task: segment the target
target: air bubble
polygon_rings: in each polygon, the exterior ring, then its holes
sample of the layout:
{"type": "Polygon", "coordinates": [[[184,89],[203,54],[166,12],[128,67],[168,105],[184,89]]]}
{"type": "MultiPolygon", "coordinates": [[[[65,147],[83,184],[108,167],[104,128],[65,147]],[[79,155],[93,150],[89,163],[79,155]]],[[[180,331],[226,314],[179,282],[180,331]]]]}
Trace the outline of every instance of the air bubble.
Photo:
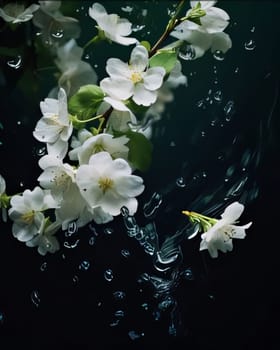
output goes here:
{"type": "Polygon", "coordinates": [[[217,90],[214,94],[213,97],[214,95],[214,100],[218,102],[221,102],[222,100],[222,91],[221,90],[217,90]]]}
{"type": "Polygon", "coordinates": [[[95,237],[93,236],[92,235],[89,239],[89,243],[88,241],[89,245],[93,246],[95,243],[95,237]]]}
{"type": "Polygon", "coordinates": [[[245,42],[244,46],[246,50],[251,51],[255,49],[256,45],[255,41],[251,39],[252,40],[247,40],[249,41],[245,42]]]}
{"type": "Polygon", "coordinates": [[[179,54],[178,54],[180,58],[187,61],[192,60],[196,57],[196,53],[194,47],[190,45],[188,45],[183,48],[180,49],[179,54]]]}
{"type": "Polygon", "coordinates": [[[126,296],[125,292],[121,291],[117,291],[113,293],[113,295],[114,299],[120,301],[120,300],[124,300],[126,296]]]}
{"type": "Polygon", "coordinates": [[[122,249],[121,251],[121,255],[126,258],[130,257],[131,255],[130,251],[126,249],[122,249]]]}
{"type": "Polygon", "coordinates": [[[51,33],[52,37],[56,38],[54,39],[59,39],[63,38],[64,34],[64,33],[63,29],[59,28],[60,29],[57,29],[53,32],[51,33]]]}
{"type": "Polygon", "coordinates": [[[115,231],[113,229],[108,227],[109,228],[106,228],[105,227],[104,232],[106,235],[110,235],[115,231]]]}
{"type": "Polygon", "coordinates": [[[42,265],[40,267],[40,269],[42,272],[46,270],[47,268],[47,262],[46,262],[42,263],[42,265]]]}
{"type": "Polygon", "coordinates": [[[218,60],[219,61],[223,61],[225,59],[225,55],[222,51],[218,50],[216,50],[213,54],[214,59],[218,60]]]}
{"type": "Polygon", "coordinates": [[[107,280],[109,282],[111,282],[112,281],[114,277],[113,275],[113,271],[111,269],[107,269],[104,273],[104,277],[106,281],[107,280]]]}
{"type": "Polygon", "coordinates": [[[183,177],[179,177],[176,181],[176,185],[179,187],[184,188],[186,185],[185,181],[183,177]]]}
{"type": "Polygon", "coordinates": [[[194,279],[192,270],[189,268],[188,268],[181,273],[184,279],[188,280],[192,280],[194,279]]]}
{"type": "Polygon", "coordinates": [[[81,270],[85,270],[85,271],[89,269],[90,265],[90,262],[86,260],[85,260],[81,262],[79,266],[80,271],[81,270]]]}
{"type": "Polygon", "coordinates": [[[36,148],[35,154],[36,152],[36,155],[40,156],[40,157],[46,154],[46,147],[41,147],[37,149],[36,148]]]}

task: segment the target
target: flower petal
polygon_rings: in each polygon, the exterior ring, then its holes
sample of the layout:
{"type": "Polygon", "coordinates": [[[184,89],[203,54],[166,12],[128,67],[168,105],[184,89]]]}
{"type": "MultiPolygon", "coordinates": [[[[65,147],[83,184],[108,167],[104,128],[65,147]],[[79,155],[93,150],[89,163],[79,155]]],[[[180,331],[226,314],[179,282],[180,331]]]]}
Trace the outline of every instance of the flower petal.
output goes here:
{"type": "Polygon", "coordinates": [[[142,83],[137,83],[134,89],[133,101],[137,104],[140,105],[149,106],[155,102],[157,98],[157,92],[155,91],[151,91],[146,89],[142,83]]]}
{"type": "Polygon", "coordinates": [[[238,202],[233,202],[233,203],[229,205],[221,216],[225,221],[226,222],[230,224],[236,222],[236,220],[240,217],[244,210],[244,205],[238,202]]]}
{"type": "Polygon", "coordinates": [[[115,58],[110,58],[107,60],[106,69],[107,73],[112,77],[118,78],[119,77],[124,77],[128,79],[130,78],[131,72],[129,68],[127,63],[125,63],[119,59],[115,58]]]}
{"type": "Polygon", "coordinates": [[[133,82],[124,78],[119,77],[114,79],[109,78],[105,78],[100,82],[100,86],[103,91],[111,97],[117,99],[121,100],[125,100],[131,97],[133,93],[133,89],[134,85],[133,82]]]}
{"type": "Polygon", "coordinates": [[[143,83],[146,89],[151,90],[151,91],[156,90],[160,88],[163,82],[163,80],[165,73],[165,69],[162,67],[154,67],[149,69],[148,69],[144,77],[144,81],[143,83]]]}
{"type": "Polygon", "coordinates": [[[137,45],[132,51],[131,53],[130,62],[129,62],[133,70],[133,71],[142,72],[144,71],[148,64],[148,53],[147,49],[143,46],[141,45],[137,45]]]}
{"type": "Polygon", "coordinates": [[[121,196],[128,197],[134,197],[140,195],[144,190],[143,180],[141,177],[133,175],[128,175],[130,176],[122,176],[118,178],[114,179],[115,186],[116,190],[121,196]]]}

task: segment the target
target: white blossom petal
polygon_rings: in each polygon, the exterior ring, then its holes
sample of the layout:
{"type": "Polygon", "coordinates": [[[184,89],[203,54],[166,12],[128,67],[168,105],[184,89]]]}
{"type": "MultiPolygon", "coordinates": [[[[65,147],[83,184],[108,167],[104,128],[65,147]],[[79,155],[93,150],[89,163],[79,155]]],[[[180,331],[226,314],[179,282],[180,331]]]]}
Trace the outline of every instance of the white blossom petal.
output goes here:
{"type": "Polygon", "coordinates": [[[117,99],[121,100],[125,100],[131,97],[133,93],[133,82],[127,79],[121,78],[120,77],[116,79],[109,78],[105,78],[100,82],[100,86],[103,91],[111,97],[117,99]]]}
{"type": "Polygon", "coordinates": [[[153,67],[149,69],[148,70],[144,77],[144,81],[143,83],[146,89],[153,91],[158,89],[162,86],[164,75],[165,77],[165,69],[162,67],[153,67]]]}
{"type": "Polygon", "coordinates": [[[133,98],[132,98],[135,103],[139,105],[149,106],[155,102],[157,98],[157,92],[148,90],[144,87],[144,84],[139,83],[135,86],[134,93],[133,98]]]}

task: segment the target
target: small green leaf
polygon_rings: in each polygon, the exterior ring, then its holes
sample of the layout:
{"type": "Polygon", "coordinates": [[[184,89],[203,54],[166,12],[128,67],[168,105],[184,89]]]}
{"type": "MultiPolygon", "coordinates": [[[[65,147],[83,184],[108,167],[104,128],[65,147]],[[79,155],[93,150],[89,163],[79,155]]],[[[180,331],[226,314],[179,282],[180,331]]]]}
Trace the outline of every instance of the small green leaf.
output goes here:
{"type": "Polygon", "coordinates": [[[166,50],[164,51],[160,51],[152,57],[150,59],[150,67],[153,67],[160,66],[164,68],[167,74],[171,72],[175,65],[177,60],[177,55],[175,51],[173,50],[166,50]]]}
{"type": "Polygon", "coordinates": [[[152,144],[142,133],[130,131],[123,133],[116,131],[113,136],[118,137],[124,135],[129,138],[127,145],[129,149],[128,157],[128,161],[132,164],[132,166],[141,171],[147,171],[150,166],[152,158],[152,144]]]}
{"type": "Polygon", "coordinates": [[[131,99],[126,101],[126,105],[133,113],[138,115],[138,117],[144,114],[149,108],[149,106],[138,105],[131,99]]]}
{"type": "Polygon", "coordinates": [[[142,41],[139,43],[147,49],[147,51],[150,51],[151,47],[150,43],[147,41],[142,41]]]}
{"type": "Polygon", "coordinates": [[[100,87],[96,85],[85,85],[80,88],[77,93],[70,98],[69,103],[69,112],[74,115],[78,116],[79,119],[82,120],[88,119],[94,115],[102,102],[104,98],[104,94],[100,87]]]}

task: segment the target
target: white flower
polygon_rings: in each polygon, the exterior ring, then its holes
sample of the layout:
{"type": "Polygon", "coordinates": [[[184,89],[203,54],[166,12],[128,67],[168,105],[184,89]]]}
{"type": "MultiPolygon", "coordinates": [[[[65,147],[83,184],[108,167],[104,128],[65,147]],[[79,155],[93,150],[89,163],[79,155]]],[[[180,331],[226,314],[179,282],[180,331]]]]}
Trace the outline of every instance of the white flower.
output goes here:
{"type": "Polygon", "coordinates": [[[6,197],[7,199],[6,190],[6,182],[2,175],[0,175],[0,208],[2,208],[2,219],[5,223],[7,220],[7,210],[6,197]]]}
{"type": "Polygon", "coordinates": [[[59,222],[55,222],[48,225],[47,226],[48,220],[46,219],[42,221],[42,224],[38,234],[33,238],[25,243],[27,247],[36,247],[37,245],[37,250],[39,254],[44,256],[47,252],[54,253],[59,250],[60,247],[57,238],[53,235],[61,228],[61,224],[59,222]]]}
{"type": "Polygon", "coordinates": [[[73,128],[72,124],[69,119],[68,111],[67,106],[67,97],[65,91],[61,88],[58,94],[58,100],[49,98],[47,98],[40,103],[40,107],[43,114],[43,116],[38,122],[33,133],[34,137],[39,141],[47,143],[47,149],[49,154],[62,158],[66,155],[68,148],[68,140],[72,134],[73,128]]]}
{"type": "MultiPolygon", "coordinates": [[[[129,64],[123,62],[119,59],[115,58],[111,58],[107,60],[106,70],[110,77],[111,78],[105,78],[99,83],[102,90],[113,99],[118,100],[126,100],[131,97],[136,104],[140,105],[149,106],[157,100],[157,90],[161,87],[165,73],[165,69],[162,67],[157,67],[147,68],[149,61],[147,49],[143,45],[138,45],[132,50],[129,64]]],[[[104,99],[109,103],[109,100],[104,99]]]]}
{"type": "Polygon", "coordinates": [[[127,19],[121,18],[116,14],[108,14],[106,10],[102,5],[98,3],[94,3],[90,9],[89,7],[89,16],[94,19],[97,23],[99,29],[103,31],[106,37],[107,38],[112,41],[124,45],[129,45],[137,43],[138,41],[137,39],[128,37],[127,36],[131,34],[131,27],[132,25],[127,19]]]}
{"type": "Polygon", "coordinates": [[[193,8],[197,6],[198,2],[200,2],[201,9],[205,11],[206,15],[201,17],[200,16],[200,21],[201,25],[195,23],[191,21],[182,22],[187,24],[187,28],[191,30],[198,30],[204,32],[210,33],[215,33],[222,32],[228,26],[230,17],[225,11],[221,9],[213,6],[217,3],[217,1],[190,1],[192,9],[187,12],[186,17],[191,12],[193,8]]]}
{"type": "MultiPolygon", "coordinates": [[[[223,32],[229,23],[229,15],[223,10],[212,6],[217,2],[215,1],[201,1],[201,9],[205,11],[206,15],[200,18],[201,25],[198,24],[191,21],[186,20],[179,24],[170,35],[180,40],[183,40],[190,44],[190,48],[193,52],[193,59],[199,58],[210,48],[211,52],[220,51],[225,53],[233,46],[229,35],[223,32]]],[[[191,6],[195,7],[198,1],[191,1],[191,6]]],[[[186,15],[187,16],[191,10],[189,10],[186,15]]]]}
{"type": "Polygon", "coordinates": [[[44,191],[39,187],[35,187],[33,191],[25,190],[22,195],[14,195],[11,199],[11,207],[9,210],[9,216],[12,221],[14,221],[12,228],[13,235],[20,241],[24,242],[28,241],[38,234],[42,229],[42,224],[45,219],[44,214],[41,212],[48,209],[57,207],[57,202],[54,200],[49,191],[44,191]]]}
{"type": "Polygon", "coordinates": [[[131,168],[125,160],[121,159],[117,159],[113,160],[108,152],[100,152],[90,157],[89,165],[82,165],[78,168],[76,176],[76,181],[80,189],[82,195],[92,208],[100,207],[104,212],[114,216],[119,215],[121,207],[127,207],[131,215],[136,212],[138,203],[135,197],[141,194],[144,189],[143,180],[139,176],[131,175],[131,168]]]}
{"type": "Polygon", "coordinates": [[[0,17],[2,17],[6,22],[10,22],[15,24],[28,21],[33,17],[33,13],[38,10],[40,6],[36,4],[32,4],[28,7],[25,9],[24,5],[16,3],[8,3],[2,8],[0,8],[0,17]]]}
{"type": "Polygon", "coordinates": [[[61,1],[39,1],[40,9],[34,14],[33,21],[34,25],[40,28],[40,32],[42,41],[45,45],[62,44],[70,39],[77,39],[80,35],[80,28],[78,20],[74,18],[64,16],[59,10],[61,5],[61,1]]]}
{"type": "Polygon", "coordinates": [[[111,134],[103,133],[89,138],[80,146],[69,152],[69,158],[72,160],[79,160],[79,164],[88,164],[89,160],[92,155],[102,151],[106,151],[114,158],[122,158],[127,159],[129,149],[125,144],[130,140],[125,136],[118,137],[114,138],[111,134]]]}
{"type": "Polygon", "coordinates": [[[245,230],[251,226],[251,222],[245,225],[241,226],[234,225],[241,215],[244,209],[244,205],[237,202],[234,202],[226,208],[223,214],[221,215],[222,219],[218,220],[210,229],[201,235],[202,240],[200,244],[200,250],[208,249],[210,255],[215,259],[218,255],[218,250],[225,252],[233,250],[232,238],[242,239],[246,237],[245,230]]]}
{"type": "Polygon", "coordinates": [[[94,70],[90,64],[86,62],[82,61],[83,49],[79,47],[74,39],[71,39],[63,45],[57,49],[57,58],[54,60],[61,73],[58,82],[59,86],[63,88],[66,92],[67,96],[70,97],[77,92],[80,87],[84,85],[91,84],[95,84],[97,81],[97,76],[94,70]]]}
{"type": "Polygon", "coordinates": [[[39,160],[39,166],[45,171],[39,176],[38,180],[41,186],[46,189],[49,189],[53,197],[58,201],[62,200],[65,192],[68,191],[72,184],[75,180],[75,173],[73,167],[67,163],[63,163],[62,160],[50,155],[46,155],[39,160]]]}

